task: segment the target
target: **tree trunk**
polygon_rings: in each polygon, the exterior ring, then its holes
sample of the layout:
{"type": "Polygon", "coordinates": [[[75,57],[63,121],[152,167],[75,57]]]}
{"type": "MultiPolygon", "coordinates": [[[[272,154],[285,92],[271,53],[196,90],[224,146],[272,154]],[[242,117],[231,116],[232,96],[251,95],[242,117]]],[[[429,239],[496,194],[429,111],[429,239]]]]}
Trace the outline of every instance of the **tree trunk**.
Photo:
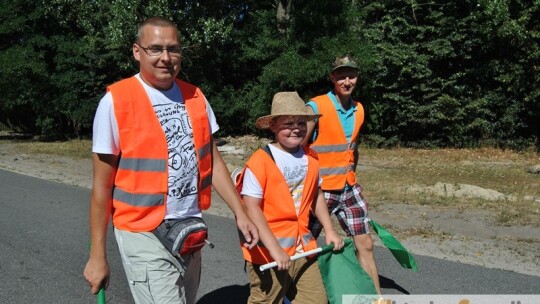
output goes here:
{"type": "Polygon", "coordinates": [[[293,0],[276,0],[277,8],[277,12],[276,14],[278,31],[281,33],[285,32],[288,26],[291,15],[293,4],[293,0]]]}

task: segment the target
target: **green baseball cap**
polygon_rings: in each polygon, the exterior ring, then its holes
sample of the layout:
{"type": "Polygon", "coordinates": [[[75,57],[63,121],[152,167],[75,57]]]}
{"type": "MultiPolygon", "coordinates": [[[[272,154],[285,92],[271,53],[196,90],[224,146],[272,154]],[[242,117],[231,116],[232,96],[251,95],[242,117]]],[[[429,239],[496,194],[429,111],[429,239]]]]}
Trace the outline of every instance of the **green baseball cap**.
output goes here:
{"type": "Polygon", "coordinates": [[[332,68],[330,73],[333,73],[335,70],[346,67],[355,69],[359,70],[358,65],[355,59],[348,55],[340,57],[336,57],[335,61],[332,63],[331,68],[332,68]]]}

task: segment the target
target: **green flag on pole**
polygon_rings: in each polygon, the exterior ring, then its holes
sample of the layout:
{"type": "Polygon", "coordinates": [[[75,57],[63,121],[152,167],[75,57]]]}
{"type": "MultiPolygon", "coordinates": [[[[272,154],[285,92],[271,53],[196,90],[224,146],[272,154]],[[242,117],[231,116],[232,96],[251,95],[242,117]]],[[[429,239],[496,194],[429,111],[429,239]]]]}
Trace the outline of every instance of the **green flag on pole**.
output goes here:
{"type": "Polygon", "coordinates": [[[417,270],[417,266],[414,258],[412,254],[408,252],[406,248],[389,232],[379,224],[372,220],[370,220],[369,223],[372,228],[377,234],[383,244],[390,250],[392,254],[400,264],[402,267],[411,269],[416,272],[417,270]]]}
{"type": "Polygon", "coordinates": [[[377,299],[378,295],[373,282],[369,276],[360,265],[357,258],[354,244],[350,238],[346,238],[344,247],[339,251],[335,252],[331,250],[323,250],[318,257],[318,262],[321,274],[325,287],[328,298],[330,304],[341,304],[343,295],[347,294],[358,295],[363,295],[370,299],[377,299]]]}

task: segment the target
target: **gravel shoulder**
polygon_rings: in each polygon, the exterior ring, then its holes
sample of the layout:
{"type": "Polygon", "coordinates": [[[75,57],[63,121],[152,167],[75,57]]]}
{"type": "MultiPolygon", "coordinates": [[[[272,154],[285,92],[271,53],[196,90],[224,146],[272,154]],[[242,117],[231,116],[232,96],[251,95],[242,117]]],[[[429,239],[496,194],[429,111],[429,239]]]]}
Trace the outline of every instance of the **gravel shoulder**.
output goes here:
{"type": "MultiPolygon", "coordinates": [[[[414,254],[429,256],[469,264],[512,271],[529,275],[540,276],[540,229],[529,226],[500,226],[493,222],[494,216],[487,211],[481,210],[456,210],[449,207],[435,207],[395,203],[378,204],[370,210],[370,217],[381,224],[397,236],[405,247],[414,254]]],[[[91,188],[92,165],[90,159],[77,159],[52,155],[16,153],[12,143],[0,141],[0,169],[89,189],[91,188]]],[[[214,193],[213,205],[207,212],[211,214],[232,217],[232,213],[219,197],[214,193]]],[[[230,170],[242,163],[244,156],[233,150],[221,152],[230,170]]],[[[378,238],[374,237],[377,246],[382,246],[378,238]]]]}

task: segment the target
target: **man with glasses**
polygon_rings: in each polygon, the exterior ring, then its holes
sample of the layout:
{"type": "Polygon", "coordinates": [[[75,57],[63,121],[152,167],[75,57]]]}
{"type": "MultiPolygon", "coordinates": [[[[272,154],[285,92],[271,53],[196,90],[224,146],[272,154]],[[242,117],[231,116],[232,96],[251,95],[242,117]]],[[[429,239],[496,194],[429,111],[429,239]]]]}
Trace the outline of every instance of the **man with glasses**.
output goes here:
{"type": "MultiPolygon", "coordinates": [[[[355,174],[358,158],[359,132],[364,120],[364,109],[360,103],[353,100],[351,96],[357,84],[359,71],[356,61],[350,56],[343,56],[335,58],[329,76],[334,88],[326,94],[314,97],[307,104],[308,113],[323,115],[317,119],[308,123],[307,135],[304,142],[317,152],[319,157],[320,175],[323,180],[321,187],[324,193],[330,213],[335,214],[347,236],[352,236],[357,252],[358,259],[363,268],[372,279],[379,295],[381,294],[377,268],[373,252],[373,241],[369,232],[369,220],[367,210],[367,201],[363,198],[361,186],[357,183],[355,174]]],[[[312,234],[316,237],[320,234],[322,227],[313,215],[310,220],[310,227],[312,234]]]]}
{"type": "Polygon", "coordinates": [[[245,239],[245,246],[250,249],[259,241],[258,232],[255,225],[248,218],[232,182],[227,168],[211,135],[219,129],[212,109],[200,89],[175,77],[180,73],[181,47],[179,32],[175,24],[165,19],[157,17],[146,20],[139,26],[136,41],[132,47],[134,59],[140,64],[140,73],[109,86],[97,109],[93,129],[93,183],[90,207],[90,220],[91,250],[84,274],[94,294],[108,285],[110,272],[106,256],[106,237],[109,215],[112,214],[115,236],[133,297],[136,303],[195,303],[201,272],[201,250],[183,255],[168,251],[153,232],[159,226],[190,217],[201,218],[203,210],[210,206],[211,185],[235,213],[238,227],[245,239]]]}

